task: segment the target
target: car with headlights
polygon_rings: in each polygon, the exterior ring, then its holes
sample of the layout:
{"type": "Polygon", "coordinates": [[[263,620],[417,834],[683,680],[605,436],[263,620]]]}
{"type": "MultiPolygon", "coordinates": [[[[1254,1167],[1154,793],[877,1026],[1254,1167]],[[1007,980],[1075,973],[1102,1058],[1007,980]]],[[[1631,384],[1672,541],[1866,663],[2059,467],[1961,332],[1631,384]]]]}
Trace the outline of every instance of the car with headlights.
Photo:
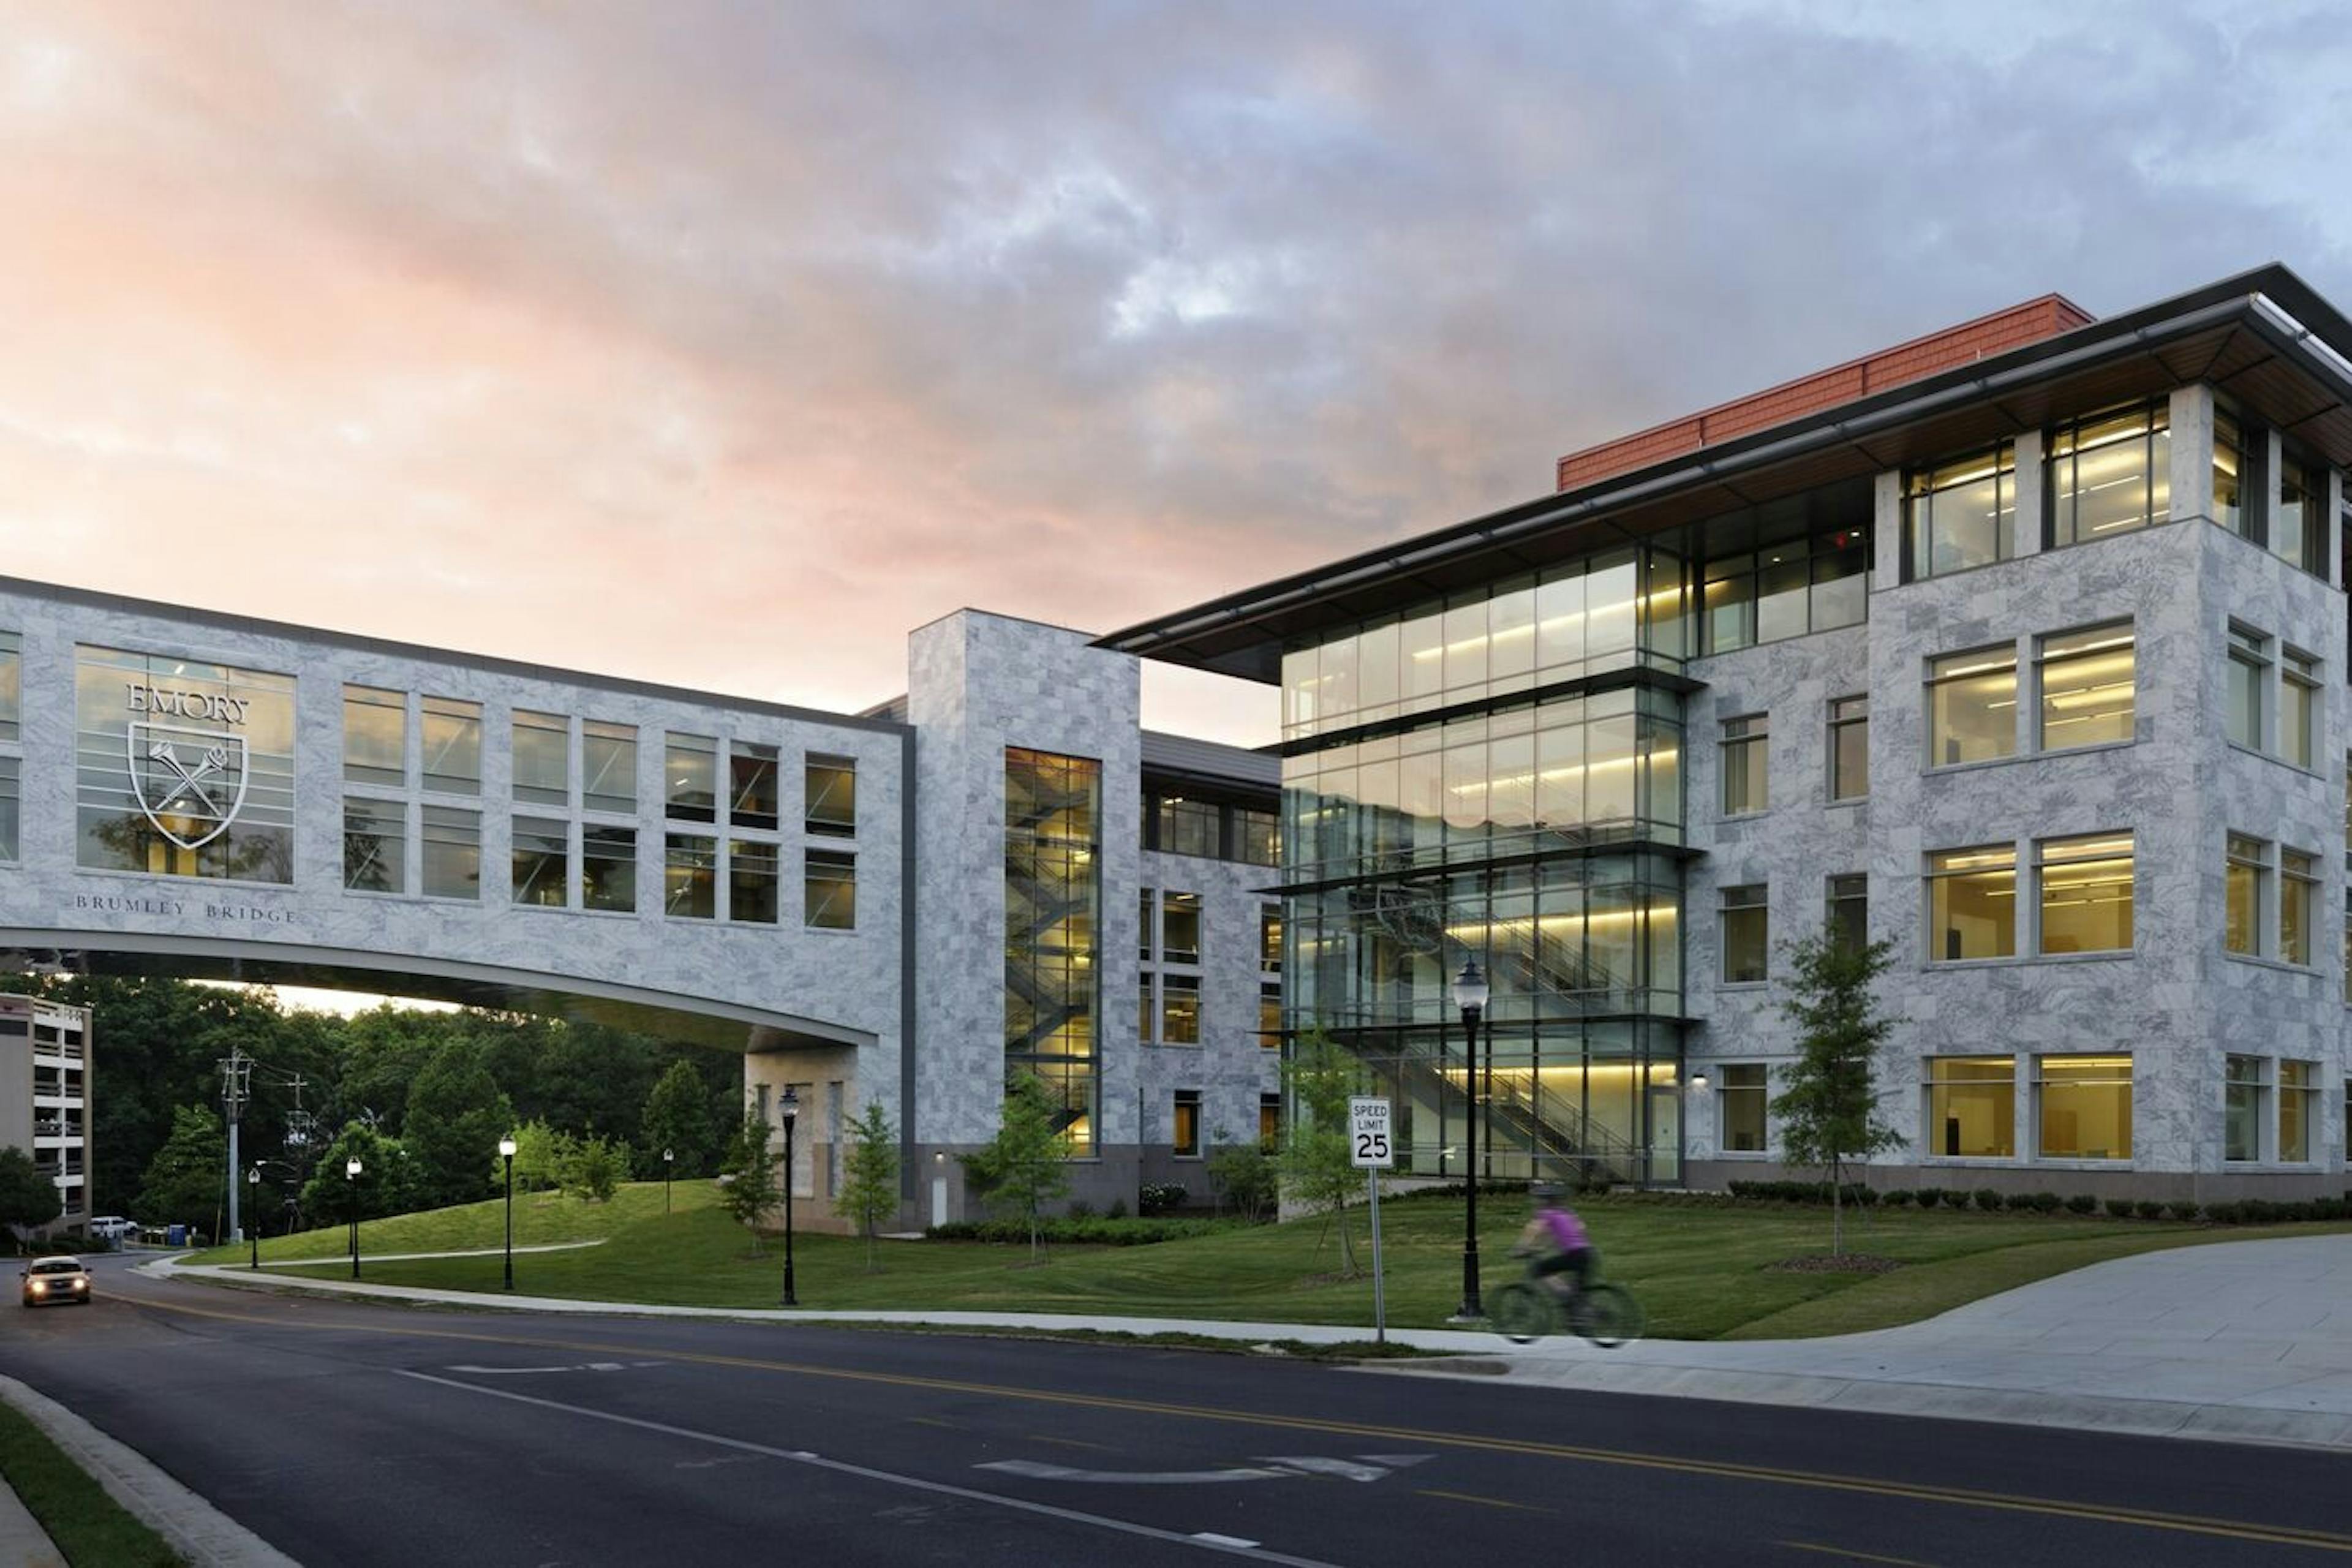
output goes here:
{"type": "Polygon", "coordinates": [[[70,1302],[88,1304],[91,1298],[91,1278],[80,1260],[76,1257],[61,1256],[34,1258],[22,1271],[22,1304],[26,1307],[70,1302]]]}

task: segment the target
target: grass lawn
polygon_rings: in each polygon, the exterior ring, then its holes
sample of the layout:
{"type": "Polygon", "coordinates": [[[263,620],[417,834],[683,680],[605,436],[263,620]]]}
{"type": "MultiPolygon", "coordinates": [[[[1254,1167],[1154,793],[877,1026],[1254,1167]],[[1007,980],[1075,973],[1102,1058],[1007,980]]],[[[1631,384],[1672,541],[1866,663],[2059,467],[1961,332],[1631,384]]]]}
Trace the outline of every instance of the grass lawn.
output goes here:
{"type": "Polygon", "coordinates": [[[120,1505],[29,1418],[10,1406],[0,1405],[0,1474],[50,1536],[68,1563],[121,1568],[172,1568],[185,1562],[162,1537],[120,1505]]]}
{"type": "MultiPolygon", "coordinates": [[[[1848,1214],[1847,1249],[1898,1260],[1905,1266],[1882,1275],[1778,1271],[1771,1265],[1828,1250],[1827,1210],[1626,1196],[1580,1202],[1610,1278],[1634,1289],[1647,1309],[1653,1336],[1688,1339],[1808,1336],[1857,1331],[1916,1321],[2000,1290],[2109,1258],[2184,1244],[2351,1231],[2347,1225],[2218,1227],[2075,1216],[1884,1209],[1848,1214]]],[[[880,1272],[866,1272],[865,1242],[802,1233],[795,1246],[796,1294],[803,1308],[988,1310],[1371,1325],[1372,1304],[1362,1209],[1349,1213],[1363,1277],[1343,1279],[1336,1239],[1312,1219],[1145,1247],[1053,1247],[1045,1267],[1028,1267],[1026,1248],[958,1242],[879,1243],[880,1272]]],[[[782,1247],[772,1237],[753,1256],[746,1235],[718,1208],[709,1183],[677,1184],[673,1215],[664,1215],[659,1184],[633,1185],[602,1206],[540,1194],[516,1199],[517,1243],[606,1238],[606,1246],[516,1258],[518,1292],[610,1301],[733,1307],[772,1307],[781,1290],[782,1247]]],[[[1382,1209],[1389,1324],[1440,1328],[1460,1302],[1463,1209],[1460,1198],[1391,1200],[1382,1209]]],[[[375,1282],[497,1291],[500,1256],[366,1263],[369,1254],[499,1247],[501,1210],[497,1201],[362,1225],[363,1277],[375,1282]]],[[[1490,1197],[1480,1208],[1483,1280],[1489,1291],[1517,1274],[1507,1250],[1527,1212],[1518,1202],[1490,1197]]],[[[263,1259],[344,1257],[346,1232],[339,1229],[265,1242],[263,1259]]],[[[242,1262],[239,1248],[207,1253],[206,1261],[242,1262]]],[[[332,1264],[310,1272],[341,1278],[332,1264]]]]}

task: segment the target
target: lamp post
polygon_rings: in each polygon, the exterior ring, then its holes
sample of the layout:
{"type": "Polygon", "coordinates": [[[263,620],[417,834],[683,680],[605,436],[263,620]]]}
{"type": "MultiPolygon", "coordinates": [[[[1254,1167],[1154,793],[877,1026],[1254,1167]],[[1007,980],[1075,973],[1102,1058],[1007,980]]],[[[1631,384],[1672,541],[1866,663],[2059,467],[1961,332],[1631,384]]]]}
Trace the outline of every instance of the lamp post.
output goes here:
{"type": "Polygon", "coordinates": [[[665,1212],[667,1217],[671,1212],[671,1183],[674,1160],[674,1151],[666,1147],[662,1153],[665,1173],[665,1212]]]}
{"type": "Polygon", "coordinates": [[[258,1263],[257,1251],[259,1225],[257,1201],[261,1170],[257,1163],[248,1171],[247,1182],[252,1201],[248,1203],[247,1209],[254,1222],[249,1236],[251,1249],[249,1271],[257,1271],[258,1263]]]}
{"type": "Polygon", "coordinates": [[[782,1185],[784,1218],[785,1257],[782,1306],[797,1307],[794,1282],[793,1236],[793,1133],[798,1106],[796,1092],[792,1086],[786,1085],[780,1099],[779,1107],[784,1135],[782,1185]]]}
{"type": "MultiPolygon", "coordinates": [[[[1465,1033],[1465,1074],[1470,1103],[1465,1242],[1463,1298],[1457,1317],[1466,1321],[1484,1317],[1480,1294],[1477,1231],[1477,1189],[1481,1173],[1478,1153],[1479,1121],[1485,1112],[1477,1076],[1478,1026],[1491,990],[1474,957],[1466,962],[1452,988],[1453,1000],[1460,1012],[1465,1033]]],[[[1487,1145],[1491,1152],[1491,1128],[1487,1145]]]]}
{"type": "Polygon", "coordinates": [[[356,1182],[362,1170],[362,1161],[355,1155],[346,1159],[347,1193],[350,1220],[351,1278],[355,1281],[360,1279],[359,1219],[356,1182]]]}
{"type": "Polygon", "coordinates": [[[514,1288],[512,1256],[513,1248],[512,1201],[513,1194],[512,1166],[518,1145],[512,1135],[500,1140],[498,1148],[504,1164],[505,1194],[504,1289],[510,1292],[514,1288]]]}

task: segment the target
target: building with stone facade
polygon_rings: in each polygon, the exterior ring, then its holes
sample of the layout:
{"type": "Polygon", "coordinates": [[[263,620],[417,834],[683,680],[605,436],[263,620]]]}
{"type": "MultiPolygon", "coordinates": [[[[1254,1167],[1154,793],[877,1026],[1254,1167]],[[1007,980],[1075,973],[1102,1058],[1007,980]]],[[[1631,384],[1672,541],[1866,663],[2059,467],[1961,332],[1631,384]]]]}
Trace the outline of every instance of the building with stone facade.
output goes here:
{"type": "Polygon", "coordinates": [[[20,1150],[30,1157],[37,1173],[57,1186],[60,1211],[55,1222],[36,1228],[42,1236],[81,1227],[89,1220],[91,1039],[89,1009],[28,995],[0,994],[0,1147],[20,1150]]]}
{"type": "Polygon", "coordinates": [[[1774,1081],[1791,1057],[1785,943],[1806,933],[1889,944],[1882,1005],[1903,1020],[1877,1076],[1880,1112],[1903,1141],[1873,1174],[1884,1184],[2168,1197],[2302,1196],[2345,1188],[2347,1110],[2347,680],[2345,468],[2352,462],[2352,321],[2275,265],[2104,321],[2053,295],[1560,460],[1553,493],[1115,633],[1104,646],[1276,685],[1281,698],[1286,1024],[1331,1028],[1397,1102],[1400,1149],[1411,1173],[1708,1184],[1780,1173],[1774,1081]],[[1474,958],[1494,987],[1474,1064],[1447,983],[1474,958]]]}

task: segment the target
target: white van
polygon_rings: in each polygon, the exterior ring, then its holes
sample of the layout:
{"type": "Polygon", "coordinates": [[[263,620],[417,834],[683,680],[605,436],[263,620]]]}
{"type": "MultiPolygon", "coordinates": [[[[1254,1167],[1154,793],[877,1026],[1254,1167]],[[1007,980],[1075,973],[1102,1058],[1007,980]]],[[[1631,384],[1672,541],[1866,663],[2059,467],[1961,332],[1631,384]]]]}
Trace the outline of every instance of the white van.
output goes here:
{"type": "Polygon", "coordinates": [[[122,1216],[100,1216],[90,1220],[86,1231],[92,1238],[114,1242],[135,1239],[139,1228],[135,1221],[122,1216]]]}

